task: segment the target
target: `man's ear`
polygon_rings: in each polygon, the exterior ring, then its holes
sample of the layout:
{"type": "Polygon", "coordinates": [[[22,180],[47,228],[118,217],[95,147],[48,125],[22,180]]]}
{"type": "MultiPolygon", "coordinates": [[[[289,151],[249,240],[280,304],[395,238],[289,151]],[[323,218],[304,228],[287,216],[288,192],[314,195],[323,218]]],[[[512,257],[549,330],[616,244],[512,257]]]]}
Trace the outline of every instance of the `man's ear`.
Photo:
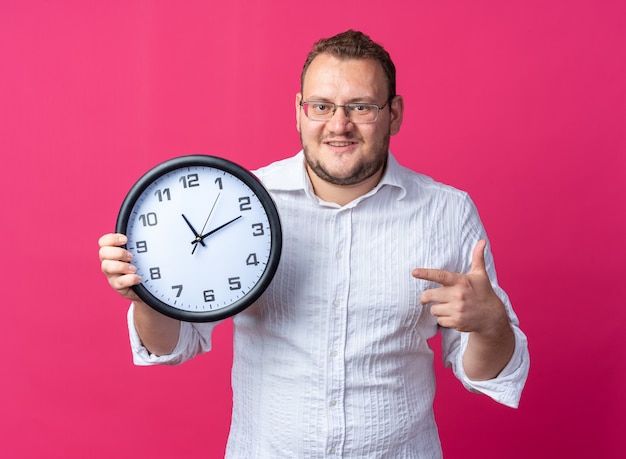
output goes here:
{"type": "Polygon", "coordinates": [[[390,135],[396,135],[400,131],[401,123],[402,125],[404,106],[404,102],[402,96],[396,95],[390,103],[390,112],[391,116],[390,125],[390,135]]]}
{"type": "Polygon", "coordinates": [[[296,96],[295,100],[296,120],[296,126],[299,133],[300,131],[300,118],[302,114],[300,103],[302,100],[302,93],[297,93],[296,96]]]}

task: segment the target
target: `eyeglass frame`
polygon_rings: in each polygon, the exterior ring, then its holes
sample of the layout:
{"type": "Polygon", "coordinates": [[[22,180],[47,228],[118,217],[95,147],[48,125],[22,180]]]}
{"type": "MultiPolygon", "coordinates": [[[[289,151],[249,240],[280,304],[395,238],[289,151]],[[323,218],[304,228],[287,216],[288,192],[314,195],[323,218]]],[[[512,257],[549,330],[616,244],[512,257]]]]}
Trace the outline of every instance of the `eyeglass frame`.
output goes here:
{"type": "Polygon", "coordinates": [[[312,121],[319,122],[326,122],[330,121],[340,107],[344,108],[344,113],[347,119],[354,124],[371,124],[377,122],[380,111],[390,104],[394,97],[390,97],[382,106],[370,103],[360,103],[336,104],[332,102],[328,102],[319,100],[306,101],[300,101],[299,105],[303,110],[306,117],[312,121]],[[354,121],[350,116],[346,107],[359,106],[376,107],[376,117],[371,121],[354,121]],[[305,105],[315,104],[316,103],[334,106],[331,116],[327,119],[314,119],[310,118],[307,112],[304,108],[305,105]]]}

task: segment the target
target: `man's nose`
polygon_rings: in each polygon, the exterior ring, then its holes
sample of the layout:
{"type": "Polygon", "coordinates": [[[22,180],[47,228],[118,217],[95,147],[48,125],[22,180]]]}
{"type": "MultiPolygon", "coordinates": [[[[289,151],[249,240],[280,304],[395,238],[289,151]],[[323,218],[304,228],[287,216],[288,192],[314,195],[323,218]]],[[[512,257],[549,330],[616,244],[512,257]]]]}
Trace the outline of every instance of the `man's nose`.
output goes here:
{"type": "Polygon", "coordinates": [[[345,106],[337,106],[330,120],[328,121],[329,127],[333,132],[339,132],[347,130],[353,125],[348,115],[348,112],[345,106]]]}

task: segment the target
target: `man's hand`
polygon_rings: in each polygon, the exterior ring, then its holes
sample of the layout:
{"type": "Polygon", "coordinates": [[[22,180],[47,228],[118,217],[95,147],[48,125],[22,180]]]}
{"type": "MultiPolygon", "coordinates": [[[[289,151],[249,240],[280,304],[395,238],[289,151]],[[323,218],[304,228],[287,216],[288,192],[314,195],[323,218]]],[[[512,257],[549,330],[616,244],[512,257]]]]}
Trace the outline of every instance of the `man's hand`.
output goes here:
{"type": "Polygon", "coordinates": [[[442,287],[427,290],[422,293],[420,300],[422,304],[433,303],[431,307],[431,314],[436,317],[439,324],[444,327],[456,329],[463,332],[477,332],[488,335],[501,327],[503,323],[508,323],[508,318],[504,305],[492,289],[488,275],[485,268],[484,251],[486,244],[486,240],[481,240],[476,245],[473,252],[471,270],[466,274],[455,273],[443,270],[419,268],[413,270],[412,275],[416,278],[435,282],[442,285],[442,287]]]}
{"type": "Polygon", "coordinates": [[[125,298],[134,301],[141,301],[132,289],[132,286],[141,283],[141,278],[136,273],[136,267],[130,263],[133,255],[122,247],[128,239],[122,234],[105,234],[98,241],[100,247],[99,252],[99,256],[101,264],[101,269],[106,276],[110,286],[125,298]]]}
{"type": "Polygon", "coordinates": [[[438,283],[442,286],[424,291],[420,298],[422,304],[431,303],[431,314],[436,317],[439,325],[463,332],[470,332],[468,346],[463,357],[463,365],[468,378],[476,380],[484,380],[496,377],[509,361],[515,349],[515,340],[505,306],[492,289],[485,267],[484,252],[487,241],[481,240],[476,245],[473,252],[470,272],[466,274],[455,273],[443,270],[418,268],[412,271],[413,277],[438,283]]]}

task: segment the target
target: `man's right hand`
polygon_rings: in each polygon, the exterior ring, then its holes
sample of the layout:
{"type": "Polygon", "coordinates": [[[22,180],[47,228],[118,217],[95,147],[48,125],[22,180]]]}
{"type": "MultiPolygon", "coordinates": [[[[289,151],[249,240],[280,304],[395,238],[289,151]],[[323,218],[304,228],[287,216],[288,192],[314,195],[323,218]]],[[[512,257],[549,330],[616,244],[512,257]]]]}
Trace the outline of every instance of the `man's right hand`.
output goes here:
{"type": "Polygon", "coordinates": [[[102,236],[98,242],[100,247],[99,252],[99,256],[101,263],[101,268],[107,279],[111,287],[118,292],[121,296],[134,302],[142,302],[131,287],[141,283],[141,277],[136,274],[136,267],[130,263],[133,257],[132,253],[122,247],[127,241],[126,235],[117,233],[110,233],[102,236]]]}

